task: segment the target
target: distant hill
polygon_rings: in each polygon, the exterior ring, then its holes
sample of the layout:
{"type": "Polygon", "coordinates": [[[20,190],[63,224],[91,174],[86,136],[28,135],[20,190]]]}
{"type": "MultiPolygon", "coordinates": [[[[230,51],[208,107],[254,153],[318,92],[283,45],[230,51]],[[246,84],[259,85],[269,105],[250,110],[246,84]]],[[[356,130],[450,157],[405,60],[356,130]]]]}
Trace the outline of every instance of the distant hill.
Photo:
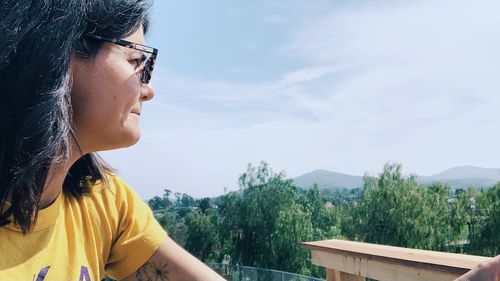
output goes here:
{"type": "Polygon", "coordinates": [[[300,187],[305,189],[310,187],[314,184],[317,184],[320,189],[339,189],[346,188],[350,189],[358,187],[362,187],[363,184],[362,177],[324,170],[316,170],[311,172],[295,178],[293,179],[294,183],[300,187]]]}
{"type": "Polygon", "coordinates": [[[472,166],[459,166],[444,171],[438,174],[430,176],[419,176],[418,179],[420,183],[425,184],[430,184],[434,182],[440,182],[448,184],[453,188],[466,188],[470,186],[481,187],[489,187],[493,185],[500,180],[500,169],[488,168],[484,168],[472,166]]]}
{"type": "Polygon", "coordinates": [[[422,177],[422,178],[445,179],[468,179],[472,178],[481,179],[490,179],[500,181],[500,169],[488,168],[484,168],[472,166],[458,166],[460,167],[455,167],[444,171],[438,174],[427,177],[422,177]]]}
{"type": "MultiPolygon", "coordinates": [[[[419,183],[424,184],[431,184],[435,182],[439,182],[450,185],[453,189],[466,188],[470,186],[481,187],[490,187],[500,180],[500,169],[484,168],[472,166],[460,166],[449,169],[437,174],[429,176],[418,176],[419,183]]],[[[324,170],[316,170],[293,179],[295,184],[305,189],[309,188],[316,183],[320,189],[330,189],[332,190],[345,188],[350,189],[363,186],[362,176],[358,176],[324,170]]]]}

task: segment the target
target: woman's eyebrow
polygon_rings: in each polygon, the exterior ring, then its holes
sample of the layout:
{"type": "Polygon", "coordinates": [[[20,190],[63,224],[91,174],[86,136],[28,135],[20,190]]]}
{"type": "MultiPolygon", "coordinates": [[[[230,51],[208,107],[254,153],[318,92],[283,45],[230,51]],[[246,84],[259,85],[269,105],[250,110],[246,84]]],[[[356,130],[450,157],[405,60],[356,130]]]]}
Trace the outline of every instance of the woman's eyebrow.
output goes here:
{"type": "Polygon", "coordinates": [[[146,55],[142,51],[131,48],[121,48],[125,57],[129,59],[133,58],[134,59],[146,57],[146,55]]]}

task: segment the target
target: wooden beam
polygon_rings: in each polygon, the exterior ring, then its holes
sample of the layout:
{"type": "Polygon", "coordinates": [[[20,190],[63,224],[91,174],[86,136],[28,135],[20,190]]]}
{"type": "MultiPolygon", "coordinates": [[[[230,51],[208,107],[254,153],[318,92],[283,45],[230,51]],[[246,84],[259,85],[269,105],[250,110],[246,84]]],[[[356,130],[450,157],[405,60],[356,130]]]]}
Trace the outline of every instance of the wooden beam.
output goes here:
{"type": "Polygon", "coordinates": [[[326,280],[329,281],[365,281],[364,277],[354,275],[343,272],[342,272],[327,268],[326,271],[326,280]]]}
{"type": "Polygon", "coordinates": [[[303,243],[301,247],[311,249],[311,259],[313,264],[325,267],[332,280],[338,280],[340,272],[357,276],[362,276],[375,279],[382,281],[418,281],[428,280],[437,281],[445,281],[452,280],[466,272],[480,263],[488,260],[491,258],[485,257],[428,251],[380,245],[373,244],[339,240],[327,240],[313,242],[303,243]]]}
{"type": "MultiPolygon", "coordinates": [[[[355,276],[361,276],[382,281],[451,281],[460,275],[443,272],[416,268],[398,264],[386,263],[383,262],[341,255],[337,255],[323,252],[313,251],[312,253],[311,260],[313,264],[327,268],[327,274],[329,273],[328,269],[335,272],[341,272],[355,276]]],[[[342,279],[331,279],[336,281],[339,280],[345,281],[342,279]]]]}

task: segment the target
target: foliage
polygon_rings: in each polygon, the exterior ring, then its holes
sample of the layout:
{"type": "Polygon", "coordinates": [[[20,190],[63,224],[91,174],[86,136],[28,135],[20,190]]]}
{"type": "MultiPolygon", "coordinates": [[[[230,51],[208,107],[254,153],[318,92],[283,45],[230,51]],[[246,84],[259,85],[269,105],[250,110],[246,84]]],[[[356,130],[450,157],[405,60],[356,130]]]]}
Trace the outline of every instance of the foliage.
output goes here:
{"type": "Polygon", "coordinates": [[[257,167],[250,165],[239,179],[240,190],[214,198],[195,199],[184,193],[174,193],[166,188],[162,197],[156,196],[148,201],[158,220],[173,239],[203,261],[220,262],[224,260],[234,264],[281,270],[324,278],[324,269],[310,264],[307,251],[299,247],[300,242],[338,238],[406,247],[445,251],[457,251],[492,256],[500,253],[500,195],[500,183],[491,189],[479,190],[472,188],[452,191],[449,186],[438,183],[420,187],[414,175],[404,176],[400,164],[386,164],[382,172],[376,177],[364,176],[364,187],[360,189],[327,191],[314,186],[304,190],[297,188],[284,172],[274,173],[267,163],[263,162],[257,167]]]}
{"type": "Polygon", "coordinates": [[[311,215],[311,221],[313,233],[312,240],[321,240],[339,236],[338,219],[338,214],[336,206],[325,196],[320,191],[316,185],[314,185],[308,190],[303,191],[301,195],[301,200],[304,207],[311,215]]]}
{"type": "Polygon", "coordinates": [[[167,231],[169,236],[180,245],[183,246],[185,243],[186,238],[188,234],[188,230],[186,225],[180,221],[176,213],[174,212],[166,212],[156,216],[158,221],[163,228],[167,231]]]}
{"type": "Polygon", "coordinates": [[[362,194],[363,190],[361,188],[357,188],[349,189],[344,188],[342,189],[334,189],[336,190],[326,189],[321,191],[324,198],[328,201],[329,201],[334,205],[348,205],[359,202],[361,199],[362,194]]]}
{"type": "Polygon", "coordinates": [[[171,193],[171,190],[168,189],[164,189],[164,193],[162,197],[156,196],[149,200],[148,203],[150,207],[153,211],[156,210],[165,209],[171,207],[173,203],[170,201],[169,197],[171,193]]]}
{"type": "Polygon", "coordinates": [[[472,201],[473,205],[473,213],[470,226],[471,226],[471,251],[476,254],[490,256],[494,256],[500,253],[500,183],[497,183],[492,189],[484,190],[477,195],[477,199],[472,201]]]}
{"type": "Polygon", "coordinates": [[[262,163],[256,168],[249,166],[247,172],[240,177],[240,183],[241,193],[233,193],[226,198],[226,215],[224,224],[226,232],[230,242],[230,254],[233,263],[238,263],[250,266],[292,271],[297,271],[301,273],[307,272],[306,264],[307,258],[307,252],[297,246],[302,242],[312,239],[312,227],[310,219],[311,215],[302,205],[298,204],[300,193],[290,179],[286,179],[284,173],[275,174],[266,163],[262,163]]]}
{"type": "Polygon", "coordinates": [[[206,209],[204,213],[197,211],[189,213],[186,217],[185,223],[189,231],[186,238],[185,247],[189,252],[203,260],[210,260],[221,261],[220,252],[221,252],[219,240],[220,219],[215,209],[206,209]]]}
{"type": "Polygon", "coordinates": [[[207,197],[200,200],[199,204],[199,208],[202,213],[205,213],[211,206],[210,198],[207,197]]]}
{"type": "Polygon", "coordinates": [[[419,186],[414,175],[404,177],[401,172],[401,165],[393,165],[387,164],[378,178],[366,176],[364,178],[364,188],[361,202],[345,209],[341,226],[342,234],[351,239],[374,243],[414,248],[437,250],[445,250],[448,243],[458,238],[461,231],[461,226],[465,222],[453,220],[458,217],[455,213],[457,209],[454,205],[456,201],[450,200],[451,189],[437,182],[425,188],[419,186]]]}

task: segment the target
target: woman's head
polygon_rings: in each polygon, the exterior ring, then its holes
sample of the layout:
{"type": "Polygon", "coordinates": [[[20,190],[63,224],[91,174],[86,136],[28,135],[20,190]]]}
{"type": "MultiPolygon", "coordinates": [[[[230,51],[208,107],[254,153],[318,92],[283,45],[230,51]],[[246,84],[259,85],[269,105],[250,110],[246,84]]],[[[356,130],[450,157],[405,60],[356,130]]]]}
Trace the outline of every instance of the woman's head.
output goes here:
{"type": "MultiPolygon", "coordinates": [[[[71,62],[70,72],[72,77],[71,98],[73,107],[73,121],[79,146],[83,153],[106,150],[133,145],[139,140],[140,134],[138,125],[143,100],[147,101],[153,97],[153,91],[150,85],[144,82],[141,77],[144,72],[147,57],[144,51],[112,43],[108,43],[102,46],[97,54],[91,58],[74,57],[71,62]]],[[[140,27],[135,31],[120,41],[125,42],[144,44],[144,37],[143,28],[140,27]]]]}
{"type": "Polygon", "coordinates": [[[0,9],[0,127],[0,204],[10,193],[12,206],[9,211],[0,216],[0,223],[12,215],[16,221],[26,232],[33,221],[50,166],[56,164],[62,165],[68,160],[72,144],[76,144],[85,155],[73,165],[65,181],[64,188],[74,195],[81,195],[88,185],[102,178],[107,169],[103,162],[89,152],[131,145],[138,139],[138,129],[131,119],[135,115],[125,116],[128,109],[131,115],[140,109],[140,101],[151,98],[153,89],[138,80],[138,71],[118,60],[132,54],[123,47],[92,38],[89,34],[103,36],[108,38],[138,40],[143,43],[143,31],[147,31],[149,23],[148,15],[150,4],[148,0],[50,0],[44,1],[6,0],[0,9]],[[98,133],[99,141],[88,141],[90,133],[98,133]],[[115,142],[121,136],[122,142],[115,142]]]}

